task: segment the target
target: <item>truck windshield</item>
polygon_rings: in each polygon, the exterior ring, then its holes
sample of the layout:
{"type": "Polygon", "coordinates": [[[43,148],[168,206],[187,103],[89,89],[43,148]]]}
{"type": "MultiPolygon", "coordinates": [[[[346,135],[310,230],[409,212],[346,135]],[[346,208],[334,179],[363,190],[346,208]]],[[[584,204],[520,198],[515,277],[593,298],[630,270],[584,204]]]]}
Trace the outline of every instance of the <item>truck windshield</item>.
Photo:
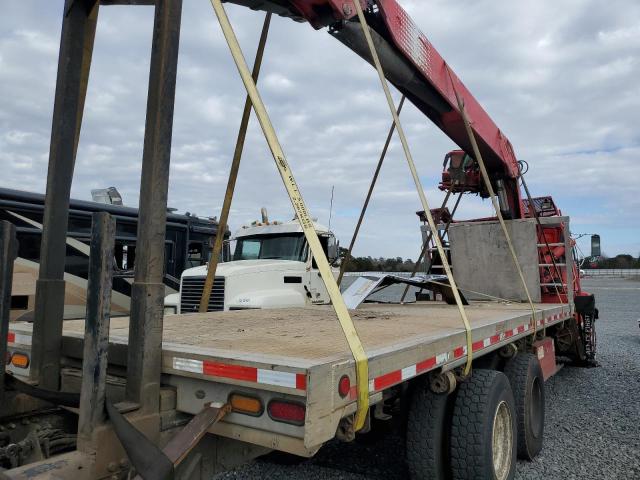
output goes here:
{"type": "Polygon", "coordinates": [[[301,233],[293,233],[291,234],[284,234],[264,235],[238,238],[233,256],[233,260],[274,259],[285,260],[302,261],[306,261],[305,243],[305,236],[301,233]]]}

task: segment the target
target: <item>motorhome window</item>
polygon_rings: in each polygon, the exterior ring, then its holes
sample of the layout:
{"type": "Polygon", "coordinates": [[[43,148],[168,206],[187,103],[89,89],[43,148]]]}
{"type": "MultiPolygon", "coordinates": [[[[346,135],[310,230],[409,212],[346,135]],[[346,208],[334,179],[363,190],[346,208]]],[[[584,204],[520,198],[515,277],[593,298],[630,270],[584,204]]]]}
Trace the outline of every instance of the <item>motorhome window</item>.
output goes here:
{"type": "Polygon", "coordinates": [[[233,260],[239,260],[266,259],[273,259],[299,261],[305,261],[305,239],[303,233],[296,233],[294,234],[286,234],[264,235],[249,237],[244,237],[237,239],[233,260]]]}
{"type": "Polygon", "coordinates": [[[127,245],[116,241],[114,249],[114,255],[116,266],[119,270],[126,270],[126,265],[127,253],[126,255],[127,245]]]}
{"type": "Polygon", "coordinates": [[[21,258],[39,263],[40,255],[41,233],[19,233],[18,256],[21,258]]]}
{"type": "Polygon", "coordinates": [[[190,242],[188,249],[187,264],[188,268],[195,267],[203,265],[203,244],[200,242],[190,242]]]}
{"type": "Polygon", "coordinates": [[[28,301],[29,297],[26,295],[14,295],[16,296],[11,296],[11,307],[10,305],[11,310],[27,310],[28,308],[28,301]]]}
{"type": "Polygon", "coordinates": [[[136,245],[126,245],[124,252],[124,261],[125,269],[130,270],[134,270],[135,260],[135,255],[136,245]]]}
{"type": "Polygon", "coordinates": [[[91,232],[91,216],[86,212],[71,211],[69,214],[67,232],[67,236],[77,237],[81,237],[90,238],[91,232]]]}
{"type": "Polygon", "coordinates": [[[164,273],[174,274],[175,272],[173,267],[174,261],[174,242],[170,241],[165,241],[165,256],[164,269],[164,273]]]}
{"type": "Polygon", "coordinates": [[[66,249],[65,268],[65,272],[78,277],[84,278],[88,278],[89,258],[89,246],[84,242],[79,242],[83,245],[73,246],[67,245],[66,249]]]}

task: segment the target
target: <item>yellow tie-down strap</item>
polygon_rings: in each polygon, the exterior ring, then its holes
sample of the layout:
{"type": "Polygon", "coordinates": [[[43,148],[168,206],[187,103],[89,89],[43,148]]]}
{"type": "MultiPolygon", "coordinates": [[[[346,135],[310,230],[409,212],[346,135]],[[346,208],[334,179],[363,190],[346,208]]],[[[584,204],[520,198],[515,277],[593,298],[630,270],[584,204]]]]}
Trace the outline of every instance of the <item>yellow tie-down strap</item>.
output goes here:
{"type": "Polygon", "coordinates": [[[496,197],[487,169],[480,151],[468,117],[466,111],[463,101],[457,90],[450,71],[447,66],[447,71],[456,99],[461,116],[474,153],[474,156],[479,165],[483,181],[488,191],[496,214],[506,239],[509,250],[528,300],[532,312],[533,332],[534,341],[537,334],[537,327],[536,310],[525,279],[524,274],[519,261],[510,235],[496,197]]]}
{"type": "Polygon", "coordinates": [[[459,311],[465,330],[467,360],[464,369],[465,376],[471,372],[473,358],[472,339],[472,330],[456,283],[434,220],[411,153],[409,147],[408,142],[394,104],[386,78],[368,27],[367,21],[359,1],[353,1],[357,14],[377,72],[404,151],[405,157],[430,228],[447,277],[459,311]]]}
{"type": "Polygon", "coordinates": [[[368,375],[368,359],[332,272],[329,263],[321,245],[303,199],[287,161],[263,102],[260,96],[228,17],[220,0],[210,0],[220,23],[224,35],[245,87],[286,189],[322,278],[355,361],[358,391],[358,404],[356,413],[355,426],[357,431],[364,426],[369,406],[368,375]]]}

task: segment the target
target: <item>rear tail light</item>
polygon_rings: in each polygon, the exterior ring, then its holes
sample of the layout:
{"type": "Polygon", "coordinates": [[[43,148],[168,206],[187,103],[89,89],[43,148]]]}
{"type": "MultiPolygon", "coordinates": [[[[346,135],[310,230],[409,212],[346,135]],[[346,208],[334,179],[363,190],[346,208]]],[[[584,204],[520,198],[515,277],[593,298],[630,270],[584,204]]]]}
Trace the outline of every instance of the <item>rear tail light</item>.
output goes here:
{"type": "Polygon", "coordinates": [[[304,425],[305,421],[306,409],[305,405],[301,403],[283,400],[272,400],[268,405],[268,415],[275,421],[286,423],[299,426],[304,425]]]}
{"type": "Polygon", "coordinates": [[[235,413],[240,413],[255,416],[260,416],[263,412],[263,405],[260,399],[252,396],[234,393],[229,396],[229,403],[235,413]]]}
{"type": "Polygon", "coordinates": [[[29,356],[25,354],[21,353],[14,353],[11,358],[11,364],[16,367],[21,368],[27,368],[29,365],[29,356]]]}

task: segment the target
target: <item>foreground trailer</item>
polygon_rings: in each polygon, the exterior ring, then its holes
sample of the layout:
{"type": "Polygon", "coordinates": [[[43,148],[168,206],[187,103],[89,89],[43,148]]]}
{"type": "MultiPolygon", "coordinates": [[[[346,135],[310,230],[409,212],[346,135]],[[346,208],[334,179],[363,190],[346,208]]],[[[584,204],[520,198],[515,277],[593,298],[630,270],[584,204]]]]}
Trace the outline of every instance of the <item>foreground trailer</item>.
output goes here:
{"type": "MultiPolygon", "coordinates": [[[[88,242],[91,232],[92,213],[106,211],[116,219],[116,239],[114,251],[117,273],[114,277],[114,287],[112,293],[112,315],[128,315],[130,307],[131,285],[136,254],[136,234],[138,219],[138,209],[126,207],[71,199],[69,205],[70,211],[68,225],[66,229],[65,276],[67,283],[65,291],[64,318],[84,318],[89,261],[89,249],[88,242]]],[[[32,320],[35,301],[35,292],[41,254],[41,242],[45,195],[0,188],[0,220],[6,220],[16,225],[19,248],[15,262],[12,298],[11,320],[32,320]]],[[[175,293],[179,288],[180,278],[183,270],[207,264],[210,246],[217,230],[217,221],[186,214],[167,213],[166,244],[163,279],[167,294],[175,293]]]]}

